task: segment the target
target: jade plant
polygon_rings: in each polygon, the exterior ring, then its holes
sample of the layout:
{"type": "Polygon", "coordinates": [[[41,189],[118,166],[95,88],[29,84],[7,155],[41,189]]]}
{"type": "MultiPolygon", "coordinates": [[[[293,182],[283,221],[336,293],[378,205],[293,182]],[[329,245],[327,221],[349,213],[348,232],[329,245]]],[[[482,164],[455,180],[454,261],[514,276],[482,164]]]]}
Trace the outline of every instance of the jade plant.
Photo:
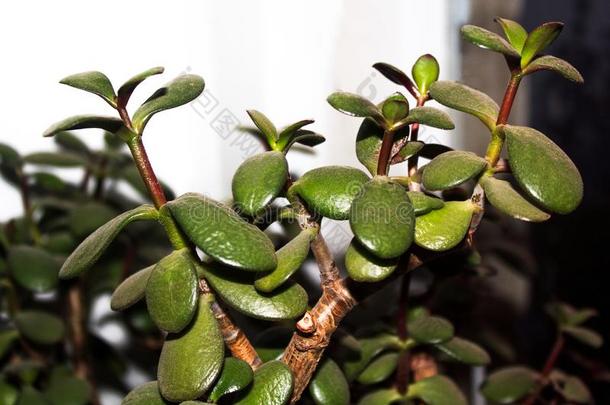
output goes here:
{"type": "MultiPolygon", "coordinates": [[[[581,176],[569,157],[552,141],[536,129],[509,123],[509,117],[521,80],[541,70],[554,71],[577,83],[583,78],[568,62],[543,53],[561,31],[562,23],[546,23],[528,33],[516,22],[497,18],[506,38],[476,26],[463,26],[462,35],[469,42],[504,56],[511,76],[500,106],[486,94],[458,82],[439,80],[440,68],[434,56],[424,55],[414,63],[410,76],[388,63],[376,63],[373,68],[406,91],[393,93],[378,105],[354,93],[335,92],[326,99],[334,109],[363,120],[355,138],[355,155],[364,168],[324,165],[297,176],[290,170],[289,153],[296,143],[311,148],[324,143],[324,137],[309,129],[310,118],[279,128],[259,110],[247,111],[256,128],[250,131],[264,143],[266,151],[244,160],[231,181],[232,201],[224,204],[204,194],[188,193],[173,199],[158,181],[143,142],[146,126],[156,113],[190,103],[204,91],[204,79],[194,74],[181,75],[158,90],[132,113],[127,107],[131,96],[141,82],[164,71],[157,67],[137,75],[116,89],[101,72],[86,72],[66,77],[61,83],[98,95],[116,112],[115,116],[78,115],[53,124],[43,135],[50,136],[85,128],[100,128],[127,145],[152,203],[138,206],[115,217],[90,234],[63,263],[58,276],[64,280],[90,276],[110,244],[129,223],[157,223],[164,232],[172,252],[125,278],[113,292],[110,306],[119,312],[144,303],[152,320],[164,337],[155,380],[130,390],[123,404],[208,403],[265,404],[307,403],[326,404],[389,404],[393,403],[466,404],[465,396],[444,365],[449,358],[473,367],[490,364],[490,355],[478,344],[455,334],[456,328],[448,319],[431,313],[423,299],[413,303],[409,287],[419,270],[451,258],[469,264],[477,261],[476,232],[489,205],[510,217],[531,222],[547,221],[553,214],[567,214],[577,208],[584,194],[581,176]],[[446,130],[455,129],[450,115],[426,104],[431,101],[477,117],[491,135],[485,156],[422,141],[418,136],[422,126],[446,130]],[[377,292],[399,286],[396,314],[381,313],[373,323],[342,329],[339,323],[359,304],[377,292]],[[348,221],[354,236],[343,257],[334,257],[321,231],[327,220],[348,221]],[[317,264],[320,288],[308,286],[299,272],[311,253],[317,264]],[[278,243],[267,229],[272,223],[283,226],[289,239],[278,243]],[[252,340],[250,330],[261,332],[252,340]]],[[[559,324],[558,342],[542,372],[522,367],[498,370],[482,385],[481,393],[496,402],[546,403],[547,397],[585,403],[589,398],[581,381],[554,368],[566,334],[599,345],[599,335],[581,326],[593,313],[555,304],[551,312],[559,324]]]]}

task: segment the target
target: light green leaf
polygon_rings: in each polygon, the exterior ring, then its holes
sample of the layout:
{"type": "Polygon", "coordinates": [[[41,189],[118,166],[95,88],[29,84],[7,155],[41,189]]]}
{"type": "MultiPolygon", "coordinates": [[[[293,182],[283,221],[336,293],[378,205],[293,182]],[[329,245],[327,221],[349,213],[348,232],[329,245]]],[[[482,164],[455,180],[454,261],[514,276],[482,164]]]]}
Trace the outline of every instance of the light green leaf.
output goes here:
{"type": "Polygon", "coordinates": [[[65,261],[59,273],[60,278],[66,279],[75,277],[87,270],[95,263],[123,228],[133,221],[157,219],[158,215],[158,211],[152,206],[148,205],[142,205],[118,216],[98,229],[83,241],[69,257],[65,261]]]}
{"type": "Polygon", "coordinates": [[[391,164],[395,164],[400,163],[416,155],[424,148],[425,144],[420,141],[410,141],[405,144],[391,160],[391,164]]]}
{"type": "Polygon", "coordinates": [[[384,381],[394,373],[398,364],[399,353],[395,352],[389,352],[381,355],[373,360],[358,377],[357,380],[359,383],[367,385],[376,384],[384,381]]]}
{"type": "Polygon", "coordinates": [[[444,203],[441,199],[427,195],[422,192],[412,191],[408,191],[407,193],[412,204],[414,208],[414,212],[416,216],[424,215],[430,212],[430,211],[439,209],[443,207],[444,203]]]}
{"type": "Polygon", "coordinates": [[[113,311],[121,311],[133,305],[145,296],[146,286],[153,270],[155,266],[152,265],[133,274],[124,280],[114,291],[111,298],[110,306],[113,311]]]}
{"type": "Polygon", "coordinates": [[[488,365],[491,360],[489,354],[480,346],[470,341],[458,337],[454,337],[447,341],[436,345],[435,347],[456,360],[469,365],[476,366],[481,366],[488,365]]]}
{"type": "Polygon", "coordinates": [[[231,357],[227,357],[224,361],[223,369],[208,398],[209,401],[216,402],[223,396],[235,392],[240,391],[248,386],[253,381],[253,372],[249,365],[244,361],[231,357]]]}
{"type": "Polygon", "coordinates": [[[509,367],[493,372],[484,383],[481,389],[483,396],[489,400],[503,404],[509,404],[517,401],[523,398],[527,395],[535,388],[538,378],[538,373],[526,367],[520,366],[509,367]]]}
{"type": "Polygon", "coordinates": [[[446,342],[453,337],[454,333],[453,325],[445,319],[440,317],[427,315],[418,317],[413,320],[408,322],[408,330],[411,338],[418,343],[427,344],[437,344],[446,342]]]}
{"type": "Polygon", "coordinates": [[[458,245],[464,238],[467,234],[475,207],[469,200],[465,201],[454,201],[446,202],[443,208],[429,212],[430,213],[416,217],[415,236],[415,243],[420,246],[433,251],[446,251],[458,245]]]}
{"type": "Polygon", "coordinates": [[[591,329],[585,327],[565,325],[561,327],[561,331],[571,336],[582,343],[583,343],[594,348],[598,348],[602,346],[603,342],[601,335],[591,329]]]}
{"type": "Polygon", "coordinates": [[[78,167],[87,165],[87,161],[78,155],[66,152],[40,152],[36,153],[32,153],[24,156],[24,161],[27,163],[32,164],[52,166],[69,168],[70,167],[78,167]]]}
{"type": "Polygon", "coordinates": [[[425,95],[428,91],[429,86],[434,82],[438,80],[440,70],[438,62],[435,57],[429,54],[421,55],[412,67],[412,76],[421,94],[425,95]]]}
{"type": "Polygon", "coordinates": [[[354,238],[350,244],[345,254],[345,264],[349,277],[356,281],[363,282],[376,282],[384,279],[394,272],[398,264],[398,259],[381,259],[375,256],[366,249],[354,238]]]}
{"type": "Polygon", "coordinates": [[[504,55],[517,58],[520,56],[516,49],[500,36],[495,33],[480,27],[472,25],[464,25],[461,29],[461,33],[464,39],[479,47],[504,54],[504,55]]]}
{"type": "Polygon", "coordinates": [[[479,175],[487,167],[487,161],[473,153],[462,151],[450,151],[437,156],[424,168],[422,178],[423,186],[428,190],[434,191],[443,190],[455,187],[479,175]]]}
{"type": "Polygon", "coordinates": [[[116,97],[114,89],[108,77],[102,73],[97,71],[90,71],[76,74],[66,77],[59,82],[97,95],[104,99],[107,103],[113,107],[116,107],[116,97]]]}
{"type": "Polygon", "coordinates": [[[396,389],[393,388],[389,389],[380,389],[372,392],[362,397],[358,403],[358,405],[390,405],[402,399],[401,395],[396,389]]]}
{"type": "Polygon", "coordinates": [[[89,403],[90,389],[88,383],[84,380],[67,375],[57,375],[53,374],[51,378],[50,383],[44,394],[52,405],[85,405],[89,403]]]}
{"type": "Polygon", "coordinates": [[[186,248],[171,253],[156,264],[150,275],[146,288],[146,302],[149,314],[157,326],[162,330],[173,333],[177,333],[187,326],[192,319],[196,311],[198,294],[198,279],[188,249],[186,248]]]}
{"type": "Polygon", "coordinates": [[[379,106],[386,121],[390,125],[395,123],[405,118],[409,113],[409,105],[408,101],[405,96],[398,92],[396,92],[384,100],[379,106]]]}
{"type": "Polygon", "coordinates": [[[211,294],[204,294],[199,297],[198,310],[190,326],[179,334],[172,334],[168,335],[160,355],[157,374],[159,387],[162,395],[167,400],[176,402],[196,399],[204,394],[212,385],[221,372],[224,355],[224,341],[217,322],[210,307],[214,299],[211,294]]]}
{"type": "Polygon", "coordinates": [[[425,378],[412,384],[408,387],[407,398],[418,398],[422,400],[428,405],[467,405],[467,401],[463,394],[453,381],[446,377],[441,375],[436,375],[431,377],[425,378]]]}
{"type": "Polygon", "coordinates": [[[134,389],[122,400],[121,405],[169,405],[170,403],[163,398],[160,393],[157,381],[152,381],[139,386],[134,389]]]}
{"type": "Polygon", "coordinates": [[[29,340],[35,343],[43,345],[52,345],[60,342],[64,338],[65,328],[62,320],[53,314],[36,310],[22,310],[15,316],[15,324],[20,333],[29,340]]]}
{"type": "Polygon", "coordinates": [[[343,373],[338,365],[331,358],[325,358],[320,364],[316,370],[309,385],[309,391],[316,405],[350,405],[350,392],[348,383],[343,373]]]}
{"type": "Polygon", "coordinates": [[[151,76],[160,74],[164,72],[164,67],[154,67],[138,74],[134,76],[127,81],[119,88],[118,92],[118,96],[117,103],[124,108],[127,104],[132,94],[136,87],[146,79],[151,76]]]}
{"type": "Polygon", "coordinates": [[[490,203],[499,210],[504,213],[515,218],[526,221],[539,222],[545,221],[549,219],[550,215],[539,209],[524,198],[515,190],[509,182],[497,179],[490,176],[482,176],[480,182],[490,203]]]}
{"type": "Polygon", "coordinates": [[[450,116],[443,111],[432,107],[423,106],[414,108],[410,111],[408,116],[392,126],[393,130],[404,127],[406,125],[415,123],[441,129],[448,130],[454,129],[455,126],[450,116]]]}
{"type": "Polygon", "coordinates": [[[311,119],[305,119],[289,125],[281,130],[278,136],[277,150],[282,151],[287,151],[292,144],[296,141],[300,134],[302,135],[303,131],[300,131],[303,127],[311,124],[315,121],[311,119]]]}
{"type": "Polygon", "coordinates": [[[525,68],[532,60],[555,40],[563,28],[563,23],[559,22],[548,22],[537,27],[529,33],[524,45],[521,54],[521,68],[525,68]]]}
{"type": "Polygon", "coordinates": [[[578,83],[583,83],[584,81],[583,77],[577,69],[569,63],[563,59],[548,55],[535,58],[532,62],[531,61],[528,65],[522,72],[525,76],[540,70],[546,70],[553,71],[561,75],[568,80],[578,83]]]}
{"type": "Polygon", "coordinates": [[[181,106],[190,102],[197,98],[203,92],[205,85],[204,79],[199,76],[191,74],[185,74],[178,77],[157,91],[146,101],[140,106],[133,116],[132,121],[135,131],[140,135],[150,118],[155,114],[159,112],[181,106]]]}
{"type": "Polygon", "coordinates": [[[274,124],[262,113],[256,110],[247,110],[247,112],[253,122],[259,130],[260,130],[267,140],[268,145],[273,149],[278,139],[278,132],[274,124]]]}
{"type": "Polygon", "coordinates": [[[275,270],[268,274],[264,275],[256,280],[254,285],[257,290],[268,293],[271,292],[284,283],[299,269],[307,257],[310,249],[310,242],[315,238],[317,233],[311,228],[306,230],[301,231],[300,234],[293,239],[276,252],[278,264],[275,270]]]}
{"type": "Polygon", "coordinates": [[[231,209],[207,197],[193,193],[188,193],[166,204],[167,207],[186,235],[204,252],[219,262],[239,269],[251,271],[270,271],[275,269],[277,265],[274,246],[266,234],[255,226],[245,221],[231,209]]]}
{"type": "Polygon", "coordinates": [[[326,138],[324,136],[309,130],[298,130],[289,140],[286,144],[278,147],[278,150],[281,146],[281,150],[286,154],[290,149],[294,143],[298,143],[302,145],[310,147],[314,147],[324,142],[325,142],[326,138]]]}
{"type": "Polygon", "coordinates": [[[533,128],[505,125],[501,130],[505,134],[508,154],[512,171],[518,183],[530,197],[544,208],[555,213],[566,214],[571,212],[578,207],[583,197],[583,183],[579,171],[567,155],[554,143],[543,134],[533,128]]]}
{"type": "Polygon", "coordinates": [[[118,118],[94,115],[76,115],[65,119],[54,124],[46,130],[43,134],[44,137],[48,137],[53,136],[60,132],[80,129],[97,128],[113,133],[117,132],[123,125],[122,121],[118,118]]]}
{"type": "Polygon", "coordinates": [[[415,219],[413,207],[404,188],[397,184],[390,181],[388,177],[382,176],[377,176],[363,186],[362,192],[353,201],[350,211],[350,226],[360,244],[376,256],[383,259],[389,259],[397,257],[404,253],[410,246],[413,241],[415,219]]]}
{"type": "Polygon", "coordinates": [[[528,35],[527,31],[517,22],[504,18],[496,17],[495,20],[502,28],[507,39],[517,52],[521,53],[522,50],[528,35]]]}
{"type": "Polygon", "coordinates": [[[473,115],[478,118],[491,130],[495,129],[497,117],[499,112],[499,108],[495,101],[485,94],[477,90],[460,83],[451,81],[439,81],[434,83],[430,87],[430,93],[434,100],[450,108],[473,115]]]}
{"type": "Polygon", "coordinates": [[[348,115],[358,117],[367,117],[372,119],[382,126],[384,124],[385,120],[379,108],[368,100],[354,93],[342,92],[334,92],[327,99],[328,102],[332,107],[341,112],[348,115]]]}
{"type": "Polygon", "coordinates": [[[292,394],[294,378],[288,366],[280,361],[271,361],[262,365],[254,374],[254,380],[249,390],[242,395],[235,404],[238,405],[283,405],[288,403],[292,394]]]}
{"type": "Polygon", "coordinates": [[[8,253],[7,262],[14,279],[20,286],[35,292],[46,292],[55,288],[58,281],[57,275],[61,264],[57,259],[47,252],[39,248],[23,245],[14,245],[9,248],[8,253]]]}
{"type": "Polygon", "coordinates": [[[10,384],[0,377],[0,403],[4,405],[16,405],[19,395],[19,391],[11,384],[10,384]]]}

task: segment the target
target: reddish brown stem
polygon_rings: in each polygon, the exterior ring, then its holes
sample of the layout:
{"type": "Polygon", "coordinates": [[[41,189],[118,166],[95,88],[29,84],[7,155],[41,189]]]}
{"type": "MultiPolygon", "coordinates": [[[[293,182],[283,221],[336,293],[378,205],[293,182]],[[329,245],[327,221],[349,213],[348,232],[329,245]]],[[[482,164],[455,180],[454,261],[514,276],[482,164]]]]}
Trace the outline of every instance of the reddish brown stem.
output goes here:
{"type": "Polygon", "coordinates": [[[136,165],[156,208],[159,208],[164,205],[167,201],[163,190],[150,163],[147,153],[140,136],[135,136],[127,143],[130,149],[136,165]]]}
{"type": "MultiPolygon", "coordinates": [[[[408,176],[413,179],[417,172],[418,168],[418,156],[416,155],[408,160],[408,176]]],[[[417,141],[420,125],[419,123],[413,123],[411,126],[410,141],[417,141]]],[[[417,107],[422,107],[429,98],[426,96],[420,96],[417,100],[417,107]]],[[[411,191],[419,191],[419,184],[412,182],[413,186],[411,191]]]]}
{"type": "Polygon", "coordinates": [[[507,123],[519,86],[522,77],[518,74],[512,74],[507,86],[500,110],[498,116],[496,124],[498,125],[502,125],[507,123]]]}
{"type": "Polygon", "coordinates": [[[378,163],[377,168],[377,175],[385,176],[388,172],[388,165],[392,149],[393,144],[394,132],[389,130],[385,130],[379,155],[378,163]]]}
{"type": "Polygon", "coordinates": [[[540,380],[538,385],[536,389],[524,400],[523,405],[533,405],[536,401],[542,390],[548,381],[548,377],[555,367],[557,361],[560,354],[563,349],[565,342],[563,335],[559,332],[556,339],[552,349],[549,355],[541,372],[540,380]]]}

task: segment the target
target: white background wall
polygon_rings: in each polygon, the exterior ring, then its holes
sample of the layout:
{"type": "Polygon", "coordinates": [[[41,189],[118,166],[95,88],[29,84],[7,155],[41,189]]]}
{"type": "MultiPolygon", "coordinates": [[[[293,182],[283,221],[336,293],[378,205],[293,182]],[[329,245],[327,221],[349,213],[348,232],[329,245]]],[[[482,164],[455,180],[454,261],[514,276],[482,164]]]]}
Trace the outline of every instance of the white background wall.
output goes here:
{"type": "MultiPolygon", "coordinates": [[[[52,148],[54,143],[40,135],[51,123],[73,114],[84,113],[112,114],[113,110],[99,98],[57,83],[65,75],[88,70],[100,70],[108,75],[116,87],[134,74],[153,66],[165,66],[167,73],[144,82],[133,97],[132,106],[136,106],[158,87],[182,72],[188,71],[202,75],[206,81],[206,95],[192,105],[157,115],[148,125],[144,140],[159,176],[171,184],[177,192],[200,191],[222,199],[229,195],[228,181],[243,158],[254,152],[252,141],[236,132],[221,131],[222,136],[213,129],[216,116],[232,116],[244,124],[249,123],[245,109],[254,108],[264,112],[280,126],[304,118],[317,119],[312,128],[327,136],[328,142],[318,148],[315,157],[291,151],[292,170],[299,173],[316,165],[332,163],[358,165],[351,144],[360,121],[335,112],[325,101],[328,94],[338,89],[360,93],[376,101],[398,89],[370,67],[377,61],[389,62],[407,71],[418,56],[430,52],[440,60],[443,78],[458,78],[460,64],[457,53],[458,26],[464,20],[467,0],[428,0],[422,1],[388,0],[315,0],[295,2],[234,0],[230,1],[116,1],[21,1],[0,4],[0,35],[2,39],[0,117],[0,142],[9,143],[23,153],[52,148]]],[[[20,213],[19,195],[2,183],[0,187],[0,221],[20,213]]],[[[94,131],[85,135],[95,145],[101,145],[101,137],[94,131]]],[[[429,131],[427,135],[446,140],[440,131],[429,131]]]]}

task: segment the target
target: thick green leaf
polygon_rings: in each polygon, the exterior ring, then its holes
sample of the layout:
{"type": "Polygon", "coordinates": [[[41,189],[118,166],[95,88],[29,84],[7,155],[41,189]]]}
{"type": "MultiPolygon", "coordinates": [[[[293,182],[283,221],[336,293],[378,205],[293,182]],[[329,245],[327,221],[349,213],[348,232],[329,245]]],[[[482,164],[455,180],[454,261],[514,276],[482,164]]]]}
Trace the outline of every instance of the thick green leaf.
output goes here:
{"type": "Polygon", "coordinates": [[[427,195],[422,192],[412,191],[408,191],[407,193],[412,204],[414,208],[414,212],[416,216],[418,216],[426,214],[433,210],[439,209],[443,207],[444,203],[441,199],[427,195]]]}
{"type": "Polygon", "coordinates": [[[357,194],[361,191],[363,186],[370,178],[362,171],[354,168],[343,166],[325,166],[310,171],[306,173],[297,181],[291,187],[290,192],[296,192],[305,202],[312,213],[318,215],[332,219],[341,220],[348,219],[352,202],[357,194]]]}
{"type": "Polygon", "coordinates": [[[46,137],[53,136],[60,132],[80,129],[95,128],[103,129],[109,132],[114,133],[118,131],[123,125],[123,122],[118,118],[94,115],[77,115],[65,119],[54,124],[46,130],[42,135],[46,137]]]}
{"type": "Polygon", "coordinates": [[[162,330],[172,333],[178,333],[190,323],[196,311],[198,294],[198,279],[188,249],[186,248],[171,253],[156,264],[150,275],[146,288],[146,302],[149,314],[157,326],[162,330]]]}
{"type": "Polygon", "coordinates": [[[556,321],[559,326],[577,326],[585,322],[591,318],[598,315],[598,311],[593,308],[587,308],[577,309],[566,303],[557,301],[547,304],[546,309],[550,316],[556,321]]]}
{"type": "Polygon", "coordinates": [[[350,392],[348,383],[343,373],[338,365],[331,358],[326,358],[321,362],[311,380],[309,387],[309,391],[316,405],[350,405],[350,392]]]}
{"type": "Polygon", "coordinates": [[[34,186],[38,187],[54,192],[62,191],[66,188],[66,184],[60,177],[55,175],[51,173],[41,172],[31,173],[30,177],[34,180],[34,186]]]}
{"type": "Polygon", "coordinates": [[[270,293],[261,293],[256,290],[253,284],[255,275],[250,273],[235,272],[223,267],[211,265],[206,267],[200,267],[206,278],[225,303],[248,316],[259,319],[271,321],[294,319],[302,315],[307,308],[308,297],[306,292],[299,284],[287,282],[270,293]]]}
{"type": "Polygon", "coordinates": [[[27,163],[32,164],[52,166],[69,168],[70,167],[78,167],[87,165],[87,161],[80,156],[66,152],[40,152],[36,153],[32,153],[24,156],[24,161],[27,163]]]}
{"type": "Polygon", "coordinates": [[[561,214],[566,214],[574,210],[581,202],[583,195],[583,184],[579,171],[567,155],[554,143],[543,134],[533,128],[505,125],[502,130],[506,137],[506,142],[511,169],[518,183],[532,199],[550,211],[561,214]]]}
{"type": "Polygon", "coordinates": [[[495,33],[480,27],[472,25],[464,25],[461,29],[461,33],[464,39],[479,47],[504,54],[504,55],[517,58],[520,56],[516,49],[499,35],[495,33]]]}
{"type": "Polygon", "coordinates": [[[480,182],[490,203],[499,210],[508,215],[518,219],[526,221],[539,222],[545,221],[550,218],[550,215],[541,210],[529,202],[516,191],[508,181],[500,180],[490,176],[482,176],[480,182]]]}
{"type": "Polygon", "coordinates": [[[253,122],[259,130],[260,130],[267,140],[268,145],[273,148],[275,146],[278,139],[278,132],[274,124],[262,113],[258,111],[254,110],[247,110],[247,112],[253,122]]]}
{"type": "Polygon", "coordinates": [[[347,115],[359,117],[367,117],[372,119],[381,125],[383,124],[385,120],[379,108],[368,100],[354,93],[342,92],[336,92],[328,96],[327,100],[330,105],[337,110],[347,115]]]}
{"type": "Polygon", "coordinates": [[[396,183],[391,182],[389,178],[384,176],[377,176],[364,185],[362,192],[354,200],[350,212],[350,226],[360,244],[376,256],[383,259],[389,259],[397,257],[404,253],[410,246],[413,241],[415,220],[413,207],[404,188],[396,183]]]}
{"type": "Polygon", "coordinates": [[[402,399],[401,395],[396,389],[392,388],[390,389],[381,389],[370,393],[362,397],[358,403],[358,405],[389,405],[397,402],[402,399]]]}
{"type": "Polygon", "coordinates": [[[255,226],[245,221],[231,209],[207,197],[193,193],[187,193],[166,205],[186,235],[203,251],[211,257],[224,264],[244,270],[253,271],[270,271],[275,269],[277,265],[274,246],[266,234],[255,226]]]}
{"type": "Polygon", "coordinates": [[[412,76],[421,94],[426,94],[430,85],[434,82],[438,80],[440,70],[438,62],[435,57],[429,54],[425,54],[418,58],[412,69],[412,76]]]}
{"type": "Polygon", "coordinates": [[[287,151],[300,135],[302,135],[304,131],[300,131],[302,127],[312,124],[315,121],[311,119],[306,119],[294,123],[282,129],[278,135],[277,150],[282,151],[287,151]]]}
{"type": "Polygon", "coordinates": [[[360,282],[374,282],[382,280],[392,274],[397,267],[399,261],[397,258],[391,259],[381,259],[375,256],[366,249],[354,238],[350,244],[345,254],[345,261],[346,269],[350,278],[360,282]]]}
{"type": "Polygon", "coordinates": [[[70,132],[65,131],[57,133],[54,138],[55,143],[59,145],[63,149],[70,152],[85,156],[88,156],[91,152],[87,145],[78,137],[70,132]]]}
{"type": "Polygon", "coordinates": [[[58,279],[57,275],[61,264],[54,256],[39,248],[23,245],[14,245],[9,248],[7,262],[14,279],[21,286],[35,292],[44,292],[52,290],[57,284],[58,279]]]}
{"type": "Polygon", "coordinates": [[[553,370],[549,377],[555,388],[567,401],[573,401],[579,403],[591,403],[592,395],[588,388],[581,379],[575,376],[568,375],[558,370],[553,370]]]}
{"type": "Polygon", "coordinates": [[[0,165],[4,167],[9,167],[14,169],[22,166],[23,162],[21,157],[17,151],[8,145],[0,142],[0,165]]]}
{"type": "Polygon", "coordinates": [[[309,130],[298,130],[289,140],[285,145],[281,145],[281,150],[286,154],[295,142],[309,147],[314,147],[324,142],[325,142],[326,138],[324,136],[309,130]]]}
{"type": "Polygon", "coordinates": [[[423,170],[422,181],[425,188],[432,191],[444,190],[455,187],[479,175],[487,167],[487,161],[473,153],[464,151],[451,151],[442,154],[433,159],[423,170]]]}
{"type": "Polygon", "coordinates": [[[520,54],[522,50],[528,35],[527,31],[517,22],[504,18],[496,17],[495,20],[502,28],[506,37],[510,43],[515,49],[520,54]]]}
{"type": "Polygon", "coordinates": [[[532,60],[555,40],[563,28],[563,23],[559,22],[548,22],[537,27],[529,33],[522,50],[521,55],[521,68],[525,68],[532,60]]]}
{"type": "Polygon", "coordinates": [[[373,67],[381,73],[385,77],[389,80],[395,83],[403,86],[411,91],[414,85],[409,77],[401,70],[387,63],[380,62],[374,64],[373,67]]]}
{"type": "Polygon", "coordinates": [[[546,70],[553,71],[561,75],[568,80],[578,83],[583,83],[584,81],[583,77],[577,69],[569,63],[563,59],[548,55],[535,58],[523,71],[524,75],[530,74],[540,70],[546,70]]]}
{"type": "Polygon", "coordinates": [[[411,338],[418,343],[431,344],[437,344],[446,342],[454,336],[454,330],[453,326],[450,322],[443,318],[435,316],[420,316],[413,320],[408,322],[408,330],[411,338]]]}
{"type": "Polygon", "coordinates": [[[385,380],[393,374],[398,364],[399,353],[395,352],[389,352],[381,355],[373,360],[358,377],[357,381],[362,384],[369,385],[379,383],[385,380]]]}
{"type": "Polygon", "coordinates": [[[388,123],[389,124],[393,124],[405,118],[409,113],[409,105],[408,101],[405,96],[398,92],[396,92],[384,100],[379,106],[382,112],[382,114],[388,123]]]}
{"type": "Polygon", "coordinates": [[[121,405],[169,405],[169,402],[162,397],[160,393],[157,381],[152,381],[139,386],[134,389],[122,400],[121,405]]]}
{"type": "Polygon", "coordinates": [[[391,164],[395,164],[403,162],[411,157],[416,155],[419,151],[423,149],[425,145],[422,141],[410,141],[405,144],[391,160],[391,164]]]}
{"type": "Polygon", "coordinates": [[[579,326],[572,326],[566,325],[561,328],[561,331],[571,336],[580,342],[595,348],[601,347],[603,343],[603,339],[600,334],[588,328],[579,326]]]}
{"type": "Polygon", "coordinates": [[[456,360],[469,365],[476,366],[483,366],[490,363],[490,358],[488,353],[480,346],[470,341],[458,337],[454,337],[447,341],[436,345],[438,349],[450,356],[456,360]]]}
{"type": "Polygon", "coordinates": [[[451,81],[440,81],[433,83],[430,87],[430,93],[433,98],[441,104],[454,109],[473,115],[478,118],[492,131],[495,127],[499,109],[498,105],[487,95],[479,91],[457,82],[451,81]]]}
{"type": "Polygon", "coordinates": [[[132,123],[137,133],[141,134],[147,123],[154,114],[186,104],[197,98],[204,90],[205,84],[204,80],[199,76],[191,74],[185,74],[178,77],[157,91],[146,101],[140,106],[133,116],[132,123]]]}
{"type": "Polygon", "coordinates": [[[89,71],[68,76],[61,80],[60,83],[98,95],[113,107],[116,107],[116,97],[114,89],[110,81],[106,75],[97,71],[89,71]]]}
{"type": "Polygon", "coordinates": [[[71,255],[65,261],[59,273],[60,278],[66,279],[75,277],[87,270],[95,263],[118,234],[125,226],[134,221],[156,219],[158,216],[158,212],[153,206],[147,205],[142,205],[118,216],[98,229],[83,241],[71,255]]]}
{"type": "Polygon", "coordinates": [[[209,294],[204,294],[199,297],[198,309],[194,319],[190,326],[179,334],[169,334],[165,342],[159,360],[157,376],[161,393],[165,399],[176,402],[196,399],[205,393],[212,385],[220,373],[223,365],[224,351],[224,341],[217,322],[211,310],[210,305],[213,301],[213,296],[209,294]]]}
{"type": "Polygon", "coordinates": [[[427,143],[420,149],[419,156],[430,160],[443,153],[445,153],[454,150],[446,145],[439,144],[427,143]]]}
{"type": "Polygon", "coordinates": [[[224,365],[221,373],[214,387],[210,393],[208,400],[212,402],[217,402],[222,396],[239,391],[247,387],[253,381],[253,372],[249,365],[244,361],[231,357],[229,357],[224,360],[224,365]]]}
{"type": "MultiPolygon", "coordinates": [[[[359,129],[356,140],[356,154],[358,159],[369,171],[374,176],[377,172],[377,168],[384,132],[383,128],[381,127],[371,119],[366,118],[362,123],[359,129]]],[[[409,127],[405,125],[394,133],[394,144],[401,141],[409,135],[409,127]]]]}
{"type": "Polygon", "coordinates": [[[65,329],[62,320],[53,314],[36,310],[23,310],[16,315],[15,319],[15,323],[20,333],[25,337],[35,343],[43,345],[52,345],[58,343],[64,338],[65,329]]]}
{"type": "Polygon", "coordinates": [[[449,115],[443,111],[432,107],[423,106],[421,107],[417,107],[410,110],[409,115],[404,119],[398,122],[391,127],[394,129],[400,128],[413,123],[419,123],[419,124],[446,130],[454,129],[455,126],[449,115]]]}
{"type": "Polygon", "coordinates": [[[14,329],[0,330],[0,359],[4,358],[4,355],[8,353],[12,346],[19,336],[18,330],[14,329]]]}
{"type": "Polygon", "coordinates": [[[237,210],[251,216],[256,216],[271,202],[279,195],[283,188],[288,176],[288,165],[285,156],[282,152],[274,151],[269,151],[252,156],[240,165],[235,174],[232,181],[232,188],[234,203],[237,210]]]}
{"type": "Polygon", "coordinates": [[[422,400],[428,405],[467,405],[467,401],[463,394],[453,381],[446,377],[441,375],[436,375],[416,382],[408,387],[407,398],[418,398],[422,400]]]}
{"type": "Polygon", "coordinates": [[[127,103],[136,87],[146,79],[151,76],[160,74],[164,72],[164,67],[154,67],[138,74],[134,76],[127,81],[119,88],[117,93],[118,97],[117,103],[124,107],[127,103]]]}
{"type": "Polygon", "coordinates": [[[19,395],[19,391],[12,385],[5,381],[0,376],[0,404],[7,405],[16,405],[19,395]]]}
{"type": "Polygon", "coordinates": [[[43,394],[35,388],[31,386],[25,386],[22,390],[16,405],[47,405],[48,403],[43,394]]]}
{"type": "Polygon", "coordinates": [[[444,207],[430,212],[422,216],[416,217],[415,236],[415,243],[420,246],[433,251],[443,251],[451,249],[459,244],[467,234],[475,207],[470,200],[465,201],[455,201],[445,202],[444,207]]]}
{"type": "Polygon", "coordinates": [[[84,380],[67,375],[52,375],[50,383],[44,394],[52,405],[84,405],[89,403],[89,384],[84,380]]]}
{"type": "Polygon", "coordinates": [[[481,388],[481,392],[486,399],[503,404],[507,404],[515,402],[529,394],[535,388],[538,378],[538,373],[526,367],[520,366],[509,367],[493,372],[486,380],[481,388]]]}
{"type": "Polygon", "coordinates": [[[111,220],[116,216],[116,212],[109,206],[100,202],[93,201],[77,205],[69,212],[67,221],[72,234],[79,238],[84,238],[111,220]]]}
{"type": "Polygon", "coordinates": [[[235,404],[238,405],[283,405],[288,403],[292,394],[293,388],[293,377],[292,373],[288,367],[280,361],[271,361],[262,365],[254,374],[254,380],[249,390],[243,394],[235,404]]]}
{"type": "Polygon", "coordinates": [[[133,305],[145,296],[147,283],[155,266],[152,265],[133,274],[124,280],[113,292],[110,305],[112,310],[117,311],[123,310],[133,305]]]}
{"type": "Polygon", "coordinates": [[[286,282],[301,266],[307,257],[310,249],[310,242],[316,237],[316,233],[312,228],[301,231],[299,235],[293,239],[276,252],[278,263],[277,268],[269,274],[264,275],[256,280],[255,287],[259,291],[268,293],[274,290],[278,287],[286,282]]]}
{"type": "Polygon", "coordinates": [[[361,347],[361,351],[358,355],[348,358],[343,365],[343,369],[348,380],[351,381],[355,379],[377,355],[388,349],[400,350],[401,342],[397,336],[385,333],[381,333],[373,336],[358,339],[361,347]]]}

